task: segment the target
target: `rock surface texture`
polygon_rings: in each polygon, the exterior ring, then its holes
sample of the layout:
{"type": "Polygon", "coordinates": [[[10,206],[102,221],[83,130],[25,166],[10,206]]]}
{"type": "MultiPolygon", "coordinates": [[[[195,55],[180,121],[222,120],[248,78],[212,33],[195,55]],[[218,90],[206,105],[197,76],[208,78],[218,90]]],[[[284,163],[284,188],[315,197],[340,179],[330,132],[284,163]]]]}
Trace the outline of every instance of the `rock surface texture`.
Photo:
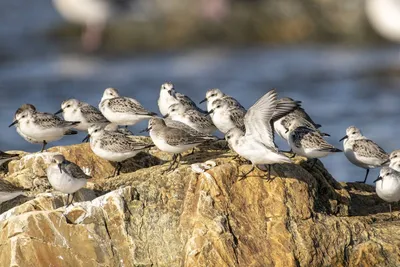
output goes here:
{"type": "Polygon", "coordinates": [[[389,220],[388,206],[379,200],[371,186],[336,182],[319,162],[312,170],[304,158],[294,158],[295,164],[274,166],[271,180],[262,179],[262,171],[254,171],[247,179],[237,180],[238,173],[249,169],[251,165],[241,165],[232,159],[233,155],[225,150],[205,149],[184,157],[184,161],[178,169],[168,174],[162,174],[168,165],[169,156],[154,149],[150,151],[150,155],[143,153],[125,163],[121,176],[108,178],[113,170],[113,165],[93,155],[87,144],[66,147],[55,147],[44,153],[28,154],[19,160],[10,162],[2,178],[30,190],[27,196],[0,205],[0,266],[238,266],[400,266],[400,228],[399,211],[394,212],[394,221],[389,220]],[[44,172],[48,155],[60,151],[67,159],[76,163],[93,176],[88,188],[81,190],[76,203],[65,209],[66,195],[51,191],[44,172]],[[190,164],[212,160],[218,165],[201,173],[193,171],[190,164]]]}

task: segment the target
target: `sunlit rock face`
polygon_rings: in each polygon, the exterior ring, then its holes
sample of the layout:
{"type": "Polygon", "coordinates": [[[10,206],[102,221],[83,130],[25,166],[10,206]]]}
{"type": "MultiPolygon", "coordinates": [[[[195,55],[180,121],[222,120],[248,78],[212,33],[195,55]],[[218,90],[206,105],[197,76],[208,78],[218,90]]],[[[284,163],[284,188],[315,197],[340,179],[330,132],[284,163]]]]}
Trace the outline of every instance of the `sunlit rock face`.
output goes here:
{"type": "Polygon", "coordinates": [[[43,154],[27,154],[19,160],[10,162],[3,178],[28,189],[27,196],[4,203],[0,207],[0,266],[231,266],[398,266],[400,262],[400,238],[397,234],[400,230],[399,211],[394,212],[394,221],[389,220],[388,206],[378,199],[372,186],[336,182],[320,163],[310,170],[311,164],[303,158],[294,158],[295,164],[275,165],[272,172],[273,180],[265,180],[261,171],[254,171],[245,179],[239,181],[236,175],[252,167],[234,162],[232,153],[224,149],[224,145],[199,149],[192,155],[184,156],[181,166],[174,172],[163,174],[171,156],[154,149],[141,154],[127,162],[120,176],[109,178],[113,170],[113,165],[94,156],[87,144],[65,147],[56,147],[43,154]],[[45,176],[46,160],[47,155],[60,152],[83,168],[94,177],[85,189],[78,191],[74,204],[66,208],[67,197],[60,193],[52,191],[45,176]],[[205,165],[198,164],[206,161],[211,164],[205,165]]]}

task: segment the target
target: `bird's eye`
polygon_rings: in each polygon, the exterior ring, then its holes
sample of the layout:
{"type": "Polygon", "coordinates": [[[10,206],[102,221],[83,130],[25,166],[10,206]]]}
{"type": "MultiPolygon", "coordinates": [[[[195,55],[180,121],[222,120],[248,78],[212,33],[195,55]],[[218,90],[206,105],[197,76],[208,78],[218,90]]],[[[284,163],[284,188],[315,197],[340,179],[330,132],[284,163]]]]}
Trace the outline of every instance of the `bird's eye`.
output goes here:
{"type": "Polygon", "coordinates": [[[218,105],[217,108],[221,108],[221,105],[218,105]]]}
{"type": "Polygon", "coordinates": [[[394,155],[393,158],[397,158],[397,155],[394,155]]]}
{"type": "Polygon", "coordinates": [[[211,96],[216,96],[216,94],[212,94],[211,96]]]}
{"type": "Polygon", "coordinates": [[[23,115],[22,118],[25,118],[27,116],[23,115]]]}
{"type": "Polygon", "coordinates": [[[94,129],[94,132],[98,132],[97,128],[95,131],[94,129]]]}
{"type": "Polygon", "coordinates": [[[176,109],[172,109],[172,112],[176,111],[176,109]]]}
{"type": "Polygon", "coordinates": [[[67,105],[67,108],[71,107],[71,105],[67,105]]]}
{"type": "Polygon", "coordinates": [[[352,132],[352,134],[356,134],[356,132],[352,132]]]}

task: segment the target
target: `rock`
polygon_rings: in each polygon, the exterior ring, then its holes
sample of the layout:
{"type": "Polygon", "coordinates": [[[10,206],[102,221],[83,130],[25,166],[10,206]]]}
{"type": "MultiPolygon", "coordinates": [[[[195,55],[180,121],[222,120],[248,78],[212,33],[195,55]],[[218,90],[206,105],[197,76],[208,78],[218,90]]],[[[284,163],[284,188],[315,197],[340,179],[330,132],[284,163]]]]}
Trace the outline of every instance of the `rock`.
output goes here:
{"type": "MultiPolygon", "coordinates": [[[[42,193],[30,200],[7,211],[0,215],[0,266],[250,266],[400,266],[400,238],[397,234],[400,230],[398,206],[394,221],[389,221],[388,206],[377,197],[372,186],[336,182],[319,161],[312,170],[305,158],[295,158],[295,163],[273,166],[272,181],[261,177],[263,173],[257,170],[245,179],[238,181],[237,174],[249,169],[250,165],[239,166],[232,158],[233,154],[224,150],[200,150],[193,155],[187,155],[179,168],[169,174],[162,174],[169,164],[161,164],[171,157],[154,149],[134,159],[120,176],[108,178],[113,166],[93,156],[86,144],[52,149],[61,152],[82,167],[86,167],[94,173],[93,186],[71,206],[65,209],[66,195],[54,193],[42,193]],[[218,166],[202,169],[192,168],[191,164],[204,162],[212,159],[218,166]]],[[[16,183],[31,185],[34,176],[41,179],[46,153],[44,156],[28,155],[18,161],[11,161],[6,179],[16,183]]]]}

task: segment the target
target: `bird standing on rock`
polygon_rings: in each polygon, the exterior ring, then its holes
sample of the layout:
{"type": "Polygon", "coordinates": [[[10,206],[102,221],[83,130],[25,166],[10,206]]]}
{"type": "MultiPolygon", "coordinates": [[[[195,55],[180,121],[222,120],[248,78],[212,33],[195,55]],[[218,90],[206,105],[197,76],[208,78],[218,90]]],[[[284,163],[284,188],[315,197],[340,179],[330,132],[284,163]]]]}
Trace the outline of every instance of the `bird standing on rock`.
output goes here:
{"type": "Polygon", "coordinates": [[[122,162],[137,155],[138,153],[154,146],[155,145],[146,143],[136,140],[135,136],[126,135],[126,134],[115,131],[106,131],[102,125],[92,125],[88,130],[90,141],[90,146],[92,151],[99,157],[112,162],[118,162],[114,172],[113,176],[119,176],[122,166],[122,162]]]}
{"type": "Polygon", "coordinates": [[[107,88],[104,92],[103,96],[99,105],[100,110],[106,119],[115,124],[127,126],[128,125],[134,125],[139,122],[143,120],[149,119],[156,116],[157,114],[149,111],[144,108],[136,99],[125,97],[120,96],[118,90],[114,88],[107,88]]]}
{"type": "Polygon", "coordinates": [[[48,113],[38,112],[34,106],[30,105],[27,105],[22,109],[17,110],[13,123],[8,126],[10,127],[16,124],[17,132],[21,134],[27,142],[36,143],[43,143],[41,151],[42,153],[49,142],[57,141],[61,139],[64,135],[73,135],[78,133],[72,130],[70,130],[81,122],[77,121],[66,121],[52,114],[48,113]]]}
{"type": "Polygon", "coordinates": [[[388,167],[383,167],[380,171],[380,175],[374,182],[376,185],[376,192],[379,197],[385,201],[389,203],[390,212],[390,216],[392,219],[392,214],[391,203],[400,201],[400,173],[388,167]]]}
{"type": "Polygon", "coordinates": [[[86,186],[87,182],[91,177],[85,174],[79,166],[74,163],[67,161],[63,155],[59,154],[52,157],[51,163],[47,169],[47,176],[50,183],[55,190],[68,194],[67,203],[67,208],[73,202],[75,193],[80,189],[86,186]],[[71,193],[72,195],[71,203],[69,200],[71,193]]]}
{"type": "Polygon", "coordinates": [[[271,179],[271,164],[280,163],[292,163],[290,159],[283,154],[279,152],[274,142],[274,138],[273,121],[276,120],[290,112],[299,105],[295,102],[287,103],[278,107],[277,102],[277,94],[275,89],[272,89],[258,100],[247,112],[244,119],[245,132],[238,128],[231,128],[225,135],[225,137],[232,149],[238,154],[246,159],[251,161],[252,165],[251,170],[241,175],[241,177],[245,177],[259,165],[265,164],[268,165],[268,179],[271,179]]]}
{"type": "Polygon", "coordinates": [[[159,118],[154,118],[149,121],[149,127],[146,129],[150,132],[150,136],[157,148],[164,152],[173,153],[173,159],[170,165],[166,171],[170,171],[176,169],[179,165],[181,158],[181,153],[191,149],[207,141],[214,140],[218,140],[218,138],[209,135],[205,135],[200,133],[194,135],[193,132],[188,132],[181,128],[176,128],[168,127],[163,119],[159,118]]]}
{"type": "Polygon", "coordinates": [[[344,152],[348,160],[355,165],[360,167],[366,169],[366,174],[364,180],[360,183],[366,183],[370,168],[371,169],[381,167],[389,164],[389,157],[385,151],[380,147],[376,143],[362,135],[360,130],[354,126],[349,126],[346,131],[346,135],[339,141],[344,141],[344,152]]]}

